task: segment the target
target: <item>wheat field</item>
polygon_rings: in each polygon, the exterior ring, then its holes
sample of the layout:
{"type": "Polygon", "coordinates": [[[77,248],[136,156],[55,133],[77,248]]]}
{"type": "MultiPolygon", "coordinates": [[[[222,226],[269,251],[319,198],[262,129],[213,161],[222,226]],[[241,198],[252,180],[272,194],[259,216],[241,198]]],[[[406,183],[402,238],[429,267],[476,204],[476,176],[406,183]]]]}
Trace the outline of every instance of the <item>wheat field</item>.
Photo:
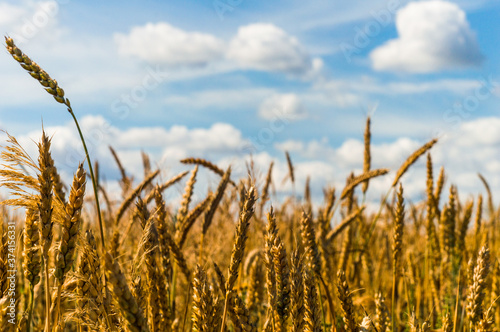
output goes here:
{"type": "MultiPolygon", "coordinates": [[[[51,154],[51,139],[44,133],[37,144],[39,156],[30,156],[14,137],[9,135],[1,151],[0,185],[10,194],[3,198],[0,251],[0,331],[313,331],[497,331],[500,320],[500,267],[496,259],[499,209],[495,207],[487,181],[480,176],[489,195],[462,202],[452,179],[447,179],[445,169],[435,172],[430,154],[437,140],[431,140],[413,153],[397,170],[371,169],[370,122],[368,117],[365,130],[362,174],[347,174],[344,188],[333,188],[324,183],[324,203],[313,202],[308,181],[302,195],[291,195],[279,203],[271,203],[273,193],[272,162],[267,170],[257,170],[250,164],[247,174],[263,174],[236,179],[229,168],[223,169],[207,160],[194,157],[178,161],[192,168],[163,182],[159,181],[161,170],[152,168],[147,155],[143,155],[145,177],[140,183],[134,182],[114,150],[110,150],[122,175],[120,200],[113,200],[100,182],[98,162],[82,164],[75,170],[72,183],[63,183],[51,154]],[[427,163],[426,198],[419,202],[408,202],[401,180],[418,159],[427,163]],[[394,180],[375,210],[366,208],[366,196],[371,178],[394,176],[394,180]],[[208,169],[220,178],[218,185],[196,202],[193,197],[200,167],[208,169]],[[164,199],[166,190],[182,182],[186,186],[178,205],[164,199]]],[[[59,103],[65,105],[79,127],[70,103],[59,84],[17,47],[11,38],[6,38],[7,50],[59,103]]],[[[288,181],[295,183],[293,161],[287,152],[288,181]]]]}

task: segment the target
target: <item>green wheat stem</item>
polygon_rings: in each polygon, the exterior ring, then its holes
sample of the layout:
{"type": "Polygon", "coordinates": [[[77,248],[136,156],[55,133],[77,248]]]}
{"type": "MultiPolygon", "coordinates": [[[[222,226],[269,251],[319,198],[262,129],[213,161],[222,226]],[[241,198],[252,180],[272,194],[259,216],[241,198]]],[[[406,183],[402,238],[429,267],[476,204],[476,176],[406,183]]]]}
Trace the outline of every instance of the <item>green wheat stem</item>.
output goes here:
{"type": "Polygon", "coordinates": [[[319,298],[321,310],[323,322],[324,331],[328,330],[327,329],[326,320],[326,315],[325,313],[323,300],[322,298],[321,285],[319,282],[318,285],[319,298]]]}
{"type": "Polygon", "coordinates": [[[99,223],[102,247],[104,250],[105,246],[103,224],[100,207],[98,195],[98,191],[97,182],[94,173],[91,160],[88,151],[84,137],[76,117],[72,109],[68,99],[66,99],[67,103],[64,104],[68,107],[68,111],[71,115],[74,121],[78,131],[85,153],[93,186],[93,190],[94,192],[97,212],[99,223]]]}
{"type": "Polygon", "coordinates": [[[396,272],[394,272],[393,275],[392,294],[391,313],[391,317],[392,329],[393,331],[397,331],[396,327],[395,326],[395,314],[396,306],[395,301],[396,285],[397,281],[396,280],[396,272]]]}
{"type": "Polygon", "coordinates": [[[30,283],[29,290],[29,298],[28,317],[28,323],[27,321],[28,332],[31,332],[32,330],[33,313],[34,299],[34,288],[33,284],[30,283]]]}
{"type": "MultiPolygon", "coordinates": [[[[327,298],[330,313],[332,321],[333,331],[336,332],[335,319],[335,313],[333,301],[328,287],[321,274],[318,274],[317,276],[322,285],[325,290],[325,294],[327,298]]],[[[324,314],[323,312],[323,318],[325,323],[325,321],[324,314]]],[[[321,293],[321,291],[320,290],[320,295],[321,293]]],[[[319,289],[321,290],[321,287],[319,289]]]]}

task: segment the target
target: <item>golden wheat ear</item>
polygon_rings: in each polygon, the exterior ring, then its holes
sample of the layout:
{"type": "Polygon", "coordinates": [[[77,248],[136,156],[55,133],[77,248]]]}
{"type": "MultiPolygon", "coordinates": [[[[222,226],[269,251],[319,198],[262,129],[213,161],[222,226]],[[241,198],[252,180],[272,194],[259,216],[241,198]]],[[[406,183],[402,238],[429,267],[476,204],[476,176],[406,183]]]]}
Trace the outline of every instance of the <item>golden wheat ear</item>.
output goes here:
{"type": "Polygon", "coordinates": [[[487,279],[490,269],[490,252],[488,246],[483,246],[479,251],[476,265],[472,277],[472,283],[469,287],[469,294],[467,298],[467,314],[471,328],[473,331],[477,323],[483,318],[483,304],[487,283],[487,279]]]}
{"type": "Polygon", "coordinates": [[[318,296],[318,290],[316,286],[316,279],[314,276],[314,271],[309,270],[304,273],[304,331],[313,332],[322,331],[321,323],[320,310],[320,306],[318,296]]]}

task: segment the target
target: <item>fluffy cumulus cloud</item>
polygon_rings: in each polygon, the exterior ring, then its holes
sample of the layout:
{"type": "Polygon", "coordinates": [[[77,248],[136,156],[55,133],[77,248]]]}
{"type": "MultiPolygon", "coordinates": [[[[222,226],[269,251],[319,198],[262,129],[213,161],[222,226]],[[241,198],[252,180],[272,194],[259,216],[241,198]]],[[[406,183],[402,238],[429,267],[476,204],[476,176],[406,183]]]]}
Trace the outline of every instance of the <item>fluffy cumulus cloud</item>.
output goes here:
{"type": "Polygon", "coordinates": [[[222,40],[210,34],[185,31],[164,22],[133,27],[129,33],[125,34],[117,33],[114,38],[119,54],[137,57],[148,62],[172,65],[197,67],[209,64],[217,64],[222,67],[249,69],[262,71],[279,72],[305,78],[312,78],[318,76],[324,64],[320,58],[312,58],[306,50],[295,37],[289,35],[282,29],[272,24],[256,23],[240,27],[236,35],[227,41],[222,40]],[[222,65],[224,59],[229,60],[223,67],[222,65]]]}
{"type": "Polygon", "coordinates": [[[264,100],[261,104],[258,111],[258,115],[262,118],[267,120],[280,119],[284,119],[292,121],[302,119],[307,116],[306,110],[304,106],[297,95],[291,93],[289,94],[276,94],[269,97],[264,100]]]}
{"type": "Polygon", "coordinates": [[[465,12],[454,3],[438,0],[412,2],[397,12],[396,19],[396,26],[398,34],[398,38],[389,41],[375,49],[370,53],[373,69],[380,70],[422,73],[453,69],[479,65],[483,61],[475,34],[471,29],[467,20],[465,12]]]}
{"type": "Polygon", "coordinates": [[[313,59],[295,37],[289,35],[283,30],[273,24],[257,23],[240,27],[236,36],[231,40],[227,54],[227,57],[245,68],[269,71],[283,72],[288,74],[301,75],[312,74],[320,70],[322,66],[322,61],[318,58],[313,59]]]}
{"type": "Polygon", "coordinates": [[[189,32],[182,30],[164,22],[154,24],[150,23],[143,26],[133,27],[129,34],[115,34],[114,38],[120,54],[135,56],[145,61],[170,65],[193,66],[200,66],[209,63],[222,57],[225,48],[223,41],[211,35],[198,32],[189,32]]]}

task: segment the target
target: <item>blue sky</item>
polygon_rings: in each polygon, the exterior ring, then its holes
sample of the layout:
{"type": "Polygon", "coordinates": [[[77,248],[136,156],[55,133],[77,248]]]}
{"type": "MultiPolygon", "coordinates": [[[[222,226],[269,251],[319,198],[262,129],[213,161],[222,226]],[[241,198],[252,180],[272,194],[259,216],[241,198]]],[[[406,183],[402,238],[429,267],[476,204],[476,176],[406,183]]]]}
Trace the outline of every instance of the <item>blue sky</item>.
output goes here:
{"type": "MultiPolygon", "coordinates": [[[[0,1],[0,29],[15,39],[19,47],[41,65],[64,88],[88,135],[95,138],[92,148],[94,157],[104,162],[104,173],[111,183],[119,177],[106,148],[112,144],[139,179],[141,170],[140,150],[148,152],[165,171],[165,178],[182,169],[177,160],[189,156],[204,157],[222,165],[245,163],[250,145],[257,165],[264,173],[271,159],[277,162],[275,176],[279,185],[286,170],[283,150],[289,150],[297,166],[299,186],[311,174],[314,193],[319,197],[324,186],[331,184],[341,185],[351,169],[360,170],[362,163],[362,136],[366,115],[372,115],[373,167],[389,167],[394,170],[417,147],[433,137],[441,138],[435,149],[436,166],[445,165],[451,182],[467,193],[481,192],[482,188],[475,175],[479,170],[494,185],[500,185],[499,139],[496,133],[499,124],[500,68],[499,35],[500,3],[496,1],[372,1],[331,2],[221,0],[214,1],[60,1],[0,1]]],[[[72,156],[82,155],[69,116],[4,52],[0,52],[0,69],[3,79],[0,84],[0,128],[20,137],[28,146],[39,137],[42,119],[47,130],[54,134],[54,151],[62,169],[69,174],[73,171],[72,156]]],[[[412,178],[405,179],[410,196],[418,197],[424,188],[423,168],[419,163],[412,178]]],[[[389,176],[373,185],[373,197],[385,191],[391,180],[389,176]]]]}

